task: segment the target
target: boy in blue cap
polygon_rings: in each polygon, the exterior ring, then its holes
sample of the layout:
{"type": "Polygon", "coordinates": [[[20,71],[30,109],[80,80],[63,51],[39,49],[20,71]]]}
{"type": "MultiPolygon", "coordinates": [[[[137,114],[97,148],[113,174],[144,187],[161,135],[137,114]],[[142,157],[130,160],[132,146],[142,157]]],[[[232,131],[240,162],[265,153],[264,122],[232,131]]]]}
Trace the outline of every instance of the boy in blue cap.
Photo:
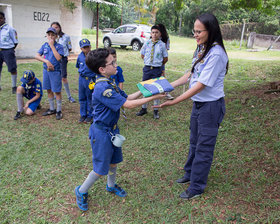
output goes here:
{"type": "Polygon", "coordinates": [[[110,77],[116,73],[117,69],[117,65],[114,57],[110,54],[108,49],[102,49],[100,48],[89,52],[86,58],[86,64],[96,75],[97,73],[95,87],[92,96],[93,110],[93,123],[90,128],[89,133],[89,137],[91,142],[93,169],[89,174],[83,184],[75,188],[76,201],[79,208],[84,211],[88,210],[88,190],[101,176],[108,175],[106,190],[111,193],[115,194],[120,197],[124,197],[128,194],[122,188],[115,183],[116,177],[117,164],[123,160],[121,147],[114,146],[110,139],[120,132],[117,124],[120,114],[121,107],[128,108],[134,108],[152,100],[165,97],[166,96],[159,94],[146,98],[136,99],[141,96],[141,91],[128,95],[118,87],[110,77]]]}
{"type": "Polygon", "coordinates": [[[56,119],[59,120],[62,118],[61,105],[62,107],[62,96],[61,94],[62,82],[60,62],[61,59],[64,54],[63,45],[56,43],[57,34],[56,30],[50,26],[47,30],[47,36],[48,42],[44,43],[36,55],[35,58],[43,63],[43,89],[47,90],[49,103],[51,107],[41,115],[46,116],[56,114],[56,119]],[[57,108],[55,111],[54,104],[54,92],[56,97],[57,108]]]}
{"type": "Polygon", "coordinates": [[[33,71],[32,70],[28,70],[23,73],[23,77],[21,79],[22,85],[17,87],[17,89],[16,94],[18,110],[14,118],[14,120],[16,120],[20,118],[24,115],[24,109],[26,115],[33,115],[36,109],[39,107],[43,94],[41,81],[35,77],[35,75],[33,71]],[[29,100],[27,101],[24,106],[23,96],[29,100]]]}
{"type": "Polygon", "coordinates": [[[85,61],[86,57],[86,55],[90,52],[91,48],[90,40],[86,39],[82,39],[79,43],[82,52],[79,55],[77,59],[76,68],[78,68],[78,71],[80,75],[79,78],[79,93],[80,113],[80,117],[79,122],[82,123],[82,122],[87,123],[92,123],[92,116],[93,118],[92,111],[92,90],[89,89],[89,85],[91,81],[95,82],[96,76],[96,74],[90,70],[87,66],[85,61]]]}

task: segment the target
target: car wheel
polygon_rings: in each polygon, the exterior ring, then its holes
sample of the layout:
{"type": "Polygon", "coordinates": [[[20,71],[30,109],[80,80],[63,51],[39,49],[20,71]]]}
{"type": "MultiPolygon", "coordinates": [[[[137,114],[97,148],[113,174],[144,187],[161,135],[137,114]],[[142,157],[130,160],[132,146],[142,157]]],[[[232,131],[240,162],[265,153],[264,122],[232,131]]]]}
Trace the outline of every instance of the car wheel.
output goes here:
{"type": "Polygon", "coordinates": [[[141,45],[139,41],[133,41],[132,45],[132,49],[135,51],[139,51],[141,47],[141,45]]]}
{"type": "Polygon", "coordinates": [[[128,46],[124,45],[119,46],[122,48],[120,49],[126,49],[126,47],[128,46]]]}
{"type": "Polygon", "coordinates": [[[109,38],[105,38],[107,39],[104,39],[103,43],[105,48],[109,48],[111,46],[111,42],[109,38]]]}

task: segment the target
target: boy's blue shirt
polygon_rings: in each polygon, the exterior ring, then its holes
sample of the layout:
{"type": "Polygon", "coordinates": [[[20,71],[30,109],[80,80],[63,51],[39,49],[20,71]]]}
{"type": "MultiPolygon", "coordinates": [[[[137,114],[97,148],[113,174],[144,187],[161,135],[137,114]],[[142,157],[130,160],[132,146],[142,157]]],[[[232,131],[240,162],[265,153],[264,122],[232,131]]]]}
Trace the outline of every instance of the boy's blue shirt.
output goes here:
{"type": "MultiPolygon", "coordinates": [[[[40,55],[44,55],[44,58],[48,60],[54,66],[54,70],[56,71],[60,71],[61,67],[60,66],[60,61],[59,61],[56,59],[50,46],[46,41],[41,47],[38,52],[40,55]]],[[[58,53],[62,56],[64,55],[63,45],[62,47],[62,45],[55,42],[54,45],[58,53]]],[[[43,68],[47,70],[47,64],[45,63],[43,63],[43,68]]]]}
{"type": "MultiPolygon", "coordinates": [[[[120,114],[120,109],[125,102],[126,102],[127,94],[123,91],[118,88],[120,87],[115,87],[119,90],[118,91],[107,81],[103,81],[96,83],[93,94],[92,95],[93,115],[94,123],[98,122],[106,126],[111,127],[117,124],[120,114]]],[[[104,78],[104,76],[97,74],[97,81],[98,79],[99,78],[104,78]]]]}
{"type": "Polygon", "coordinates": [[[0,28],[0,48],[7,49],[14,48],[16,43],[17,45],[18,43],[17,34],[16,30],[12,27],[5,23],[0,28]]]}
{"type": "Polygon", "coordinates": [[[123,75],[123,71],[121,67],[119,66],[117,66],[117,72],[116,74],[111,76],[111,79],[113,79],[117,85],[118,87],[119,85],[119,83],[123,83],[125,81],[123,75]]]}
{"type": "Polygon", "coordinates": [[[94,82],[96,78],[96,74],[88,68],[85,61],[86,57],[84,53],[82,51],[78,56],[76,64],[76,68],[78,68],[78,70],[79,74],[83,77],[87,77],[93,79],[94,82]]]}
{"type": "Polygon", "coordinates": [[[24,96],[28,99],[31,99],[36,96],[36,93],[40,93],[40,98],[42,98],[43,94],[42,85],[40,80],[36,78],[35,79],[33,83],[29,85],[21,83],[23,84],[20,85],[24,88],[25,92],[24,96]]]}

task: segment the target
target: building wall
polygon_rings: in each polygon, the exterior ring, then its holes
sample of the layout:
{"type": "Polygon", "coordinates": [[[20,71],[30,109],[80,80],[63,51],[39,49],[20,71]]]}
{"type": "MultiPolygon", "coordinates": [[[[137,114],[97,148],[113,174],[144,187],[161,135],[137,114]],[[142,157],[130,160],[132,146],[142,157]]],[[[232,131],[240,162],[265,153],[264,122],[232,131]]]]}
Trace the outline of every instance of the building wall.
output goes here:
{"type": "Polygon", "coordinates": [[[47,0],[49,1],[41,0],[1,0],[0,9],[4,9],[7,18],[7,22],[15,28],[18,35],[19,43],[16,49],[16,54],[18,58],[30,58],[34,57],[36,53],[44,42],[46,42],[46,31],[47,29],[53,21],[57,21],[61,24],[63,32],[67,33],[71,38],[74,53],[79,52],[78,42],[81,38],[82,23],[81,6],[81,0],[73,0],[77,6],[73,14],[62,6],[61,7],[60,0],[47,0]],[[2,6],[7,3],[11,7],[2,6]],[[7,12],[10,8],[11,13],[7,12]]]}
{"type": "Polygon", "coordinates": [[[82,28],[84,28],[91,29],[93,17],[93,12],[89,9],[86,8],[82,8],[82,28]]]}

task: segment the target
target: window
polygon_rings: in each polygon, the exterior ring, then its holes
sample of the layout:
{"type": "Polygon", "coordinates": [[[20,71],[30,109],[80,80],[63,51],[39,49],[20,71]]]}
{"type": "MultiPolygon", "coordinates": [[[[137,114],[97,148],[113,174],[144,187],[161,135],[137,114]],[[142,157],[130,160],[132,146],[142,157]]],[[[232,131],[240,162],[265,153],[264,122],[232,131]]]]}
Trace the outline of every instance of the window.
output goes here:
{"type": "Polygon", "coordinates": [[[136,27],[127,27],[126,29],[126,33],[134,33],[136,31],[136,27]]]}

